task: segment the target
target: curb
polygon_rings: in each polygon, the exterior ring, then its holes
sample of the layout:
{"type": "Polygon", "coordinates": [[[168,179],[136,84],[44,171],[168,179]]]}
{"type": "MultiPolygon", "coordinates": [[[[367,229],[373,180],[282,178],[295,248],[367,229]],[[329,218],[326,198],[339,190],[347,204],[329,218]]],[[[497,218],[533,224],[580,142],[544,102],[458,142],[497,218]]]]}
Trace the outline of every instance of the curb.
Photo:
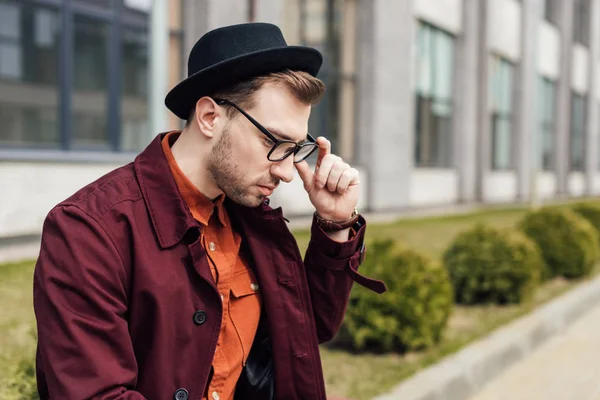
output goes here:
{"type": "Polygon", "coordinates": [[[600,277],[596,277],[530,313],[476,341],[457,353],[447,357],[440,362],[416,374],[399,385],[390,392],[377,397],[373,400],[466,400],[477,393],[490,381],[506,369],[529,355],[539,346],[552,337],[562,332],[590,309],[600,303],[600,277]]]}

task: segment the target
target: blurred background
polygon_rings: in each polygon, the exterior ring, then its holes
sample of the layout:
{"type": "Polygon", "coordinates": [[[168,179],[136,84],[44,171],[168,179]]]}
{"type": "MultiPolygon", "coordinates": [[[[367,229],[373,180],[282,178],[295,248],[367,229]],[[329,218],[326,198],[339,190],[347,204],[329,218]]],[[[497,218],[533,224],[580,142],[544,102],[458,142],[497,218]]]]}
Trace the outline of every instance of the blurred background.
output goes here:
{"type": "MultiPolygon", "coordinates": [[[[165,92],[186,76],[187,53],[202,34],[219,26],[250,21],[268,21],[280,25],[289,44],[316,46],[326,57],[320,76],[327,83],[327,95],[311,116],[310,133],[330,137],[336,152],[361,170],[364,189],[360,208],[374,212],[461,204],[526,202],[559,197],[600,194],[600,144],[598,140],[600,19],[596,0],[398,0],[0,0],[0,233],[0,240],[36,237],[50,208],[85,184],[132,159],[161,131],[181,128],[182,123],[163,106],[165,92]]],[[[274,203],[284,206],[288,214],[309,215],[310,207],[297,181],[273,196],[274,203]]]]}
{"type": "MultiPolygon", "coordinates": [[[[166,92],[187,76],[187,55],[199,37],[213,28],[250,21],[272,22],[281,27],[288,44],[314,46],[325,55],[319,77],[328,85],[324,100],[312,110],[309,129],[313,136],[324,135],[332,141],[334,151],[361,171],[362,191],[360,209],[370,215],[369,238],[375,247],[362,270],[389,283],[389,294],[375,298],[356,289],[338,343],[321,349],[329,394],[366,400],[480,337],[600,274],[599,256],[600,196],[600,0],[0,0],[0,264],[0,316],[0,399],[35,399],[33,360],[36,336],[31,301],[31,277],[44,218],[53,206],[102,175],[132,160],[160,132],[184,127],[163,105],[166,92]],[[553,266],[546,250],[560,247],[563,267],[553,266]],[[479,272],[484,276],[470,293],[461,285],[479,272]],[[493,267],[510,264],[501,277],[493,267]],[[487,278],[502,280],[493,291],[487,278]],[[577,258],[577,271],[563,269],[577,258]],[[506,238],[496,230],[514,229],[506,238]],[[539,214],[539,205],[552,205],[539,214]]],[[[313,210],[298,178],[272,195],[272,204],[283,206],[303,251],[310,235],[304,228],[313,210]]],[[[597,359],[586,364],[574,363],[587,371],[600,371],[597,359]]],[[[579,380],[564,378],[568,389],[582,386],[579,380]]],[[[566,365],[563,359],[553,358],[544,365],[566,365]]],[[[562,376],[577,368],[562,368],[562,376]]]]}

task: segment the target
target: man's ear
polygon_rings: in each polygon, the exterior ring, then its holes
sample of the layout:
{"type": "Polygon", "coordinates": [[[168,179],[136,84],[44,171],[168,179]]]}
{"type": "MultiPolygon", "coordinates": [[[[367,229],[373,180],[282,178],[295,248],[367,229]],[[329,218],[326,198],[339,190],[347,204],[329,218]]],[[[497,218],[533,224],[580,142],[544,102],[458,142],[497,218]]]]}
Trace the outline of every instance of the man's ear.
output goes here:
{"type": "Polygon", "coordinates": [[[204,96],[196,102],[194,119],[195,118],[199,128],[200,132],[208,138],[212,138],[214,134],[216,119],[223,116],[220,109],[211,97],[204,96]]]}

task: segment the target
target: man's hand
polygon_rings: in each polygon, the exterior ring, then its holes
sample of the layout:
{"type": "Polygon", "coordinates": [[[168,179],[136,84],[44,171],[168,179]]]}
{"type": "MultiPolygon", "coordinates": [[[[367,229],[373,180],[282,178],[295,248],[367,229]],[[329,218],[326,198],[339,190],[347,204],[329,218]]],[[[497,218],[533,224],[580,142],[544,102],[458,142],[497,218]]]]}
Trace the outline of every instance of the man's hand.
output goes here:
{"type": "Polygon", "coordinates": [[[356,169],[352,168],[339,157],[331,153],[331,142],[323,137],[319,137],[316,141],[319,147],[318,157],[314,171],[310,170],[308,163],[304,161],[295,165],[304,184],[304,188],[307,192],[310,200],[317,212],[322,218],[339,222],[349,218],[357,205],[359,196],[359,173],[356,169]]]}

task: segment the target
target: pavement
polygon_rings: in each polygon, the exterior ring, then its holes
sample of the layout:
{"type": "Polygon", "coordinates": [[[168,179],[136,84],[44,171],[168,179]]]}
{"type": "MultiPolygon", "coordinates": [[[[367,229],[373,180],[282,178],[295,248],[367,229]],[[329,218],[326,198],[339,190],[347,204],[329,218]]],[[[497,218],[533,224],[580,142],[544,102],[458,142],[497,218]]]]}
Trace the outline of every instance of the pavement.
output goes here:
{"type": "Polygon", "coordinates": [[[490,400],[494,399],[511,400],[517,399],[538,400],[600,400],[600,275],[580,285],[530,313],[478,340],[452,355],[412,376],[387,393],[378,396],[375,400],[490,400]]]}
{"type": "Polygon", "coordinates": [[[529,357],[509,368],[483,388],[480,393],[470,398],[470,400],[600,400],[600,303],[562,333],[552,338],[533,352],[529,357]]]}

